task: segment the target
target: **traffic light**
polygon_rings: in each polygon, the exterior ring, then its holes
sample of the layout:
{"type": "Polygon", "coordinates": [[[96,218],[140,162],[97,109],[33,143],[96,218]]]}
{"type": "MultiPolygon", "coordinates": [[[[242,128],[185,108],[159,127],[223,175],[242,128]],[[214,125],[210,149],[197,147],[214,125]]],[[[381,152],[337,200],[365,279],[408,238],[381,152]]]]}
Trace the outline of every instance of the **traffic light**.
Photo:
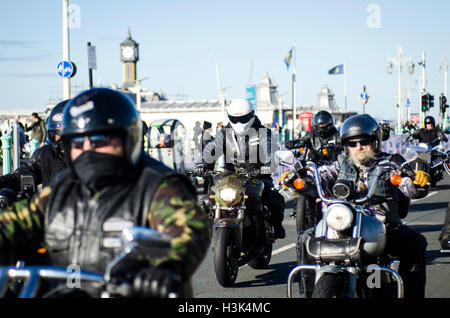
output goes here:
{"type": "Polygon", "coordinates": [[[424,112],[428,111],[429,107],[429,99],[428,101],[429,94],[427,93],[421,95],[421,108],[422,112],[424,112]]]}
{"type": "Polygon", "coordinates": [[[427,107],[431,108],[434,107],[434,96],[429,94],[428,95],[428,102],[429,106],[427,107]]]}
{"type": "Polygon", "coordinates": [[[440,99],[440,112],[444,114],[446,112],[446,108],[450,106],[447,103],[447,97],[445,95],[441,94],[440,99]]]}

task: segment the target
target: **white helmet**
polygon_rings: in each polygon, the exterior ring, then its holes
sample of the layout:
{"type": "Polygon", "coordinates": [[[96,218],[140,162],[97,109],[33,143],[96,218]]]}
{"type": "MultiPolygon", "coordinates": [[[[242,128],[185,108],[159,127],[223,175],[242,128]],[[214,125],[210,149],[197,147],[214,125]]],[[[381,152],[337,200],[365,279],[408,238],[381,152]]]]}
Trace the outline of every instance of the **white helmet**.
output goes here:
{"type": "Polygon", "coordinates": [[[246,99],[237,99],[232,101],[228,108],[227,115],[228,113],[228,118],[232,127],[237,134],[242,134],[246,133],[253,124],[255,120],[255,113],[254,108],[250,102],[246,99]]]}

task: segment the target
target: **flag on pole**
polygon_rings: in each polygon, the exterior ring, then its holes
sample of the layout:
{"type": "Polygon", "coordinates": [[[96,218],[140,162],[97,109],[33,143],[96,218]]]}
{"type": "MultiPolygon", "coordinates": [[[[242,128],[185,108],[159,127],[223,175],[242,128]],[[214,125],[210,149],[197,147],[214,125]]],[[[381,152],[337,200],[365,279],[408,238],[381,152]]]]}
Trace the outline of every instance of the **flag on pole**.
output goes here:
{"type": "Polygon", "coordinates": [[[287,69],[288,71],[291,63],[293,48],[293,47],[292,47],[285,58],[284,57],[284,61],[287,67],[287,69]]]}
{"type": "Polygon", "coordinates": [[[337,66],[336,66],[329,70],[328,73],[329,74],[331,75],[342,74],[344,73],[344,65],[342,64],[337,66]]]}

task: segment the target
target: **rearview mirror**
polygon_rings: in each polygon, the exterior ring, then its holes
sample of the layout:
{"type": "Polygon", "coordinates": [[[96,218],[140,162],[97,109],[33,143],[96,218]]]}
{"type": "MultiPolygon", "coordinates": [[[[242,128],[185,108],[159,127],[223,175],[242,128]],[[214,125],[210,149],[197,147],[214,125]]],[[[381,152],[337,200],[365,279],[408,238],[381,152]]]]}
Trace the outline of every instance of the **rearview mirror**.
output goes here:
{"type": "Polygon", "coordinates": [[[141,256],[145,258],[158,258],[162,257],[167,256],[169,250],[171,245],[171,236],[146,227],[133,227],[131,228],[125,228],[122,232],[121,238],[122,242],[123,249],[129,252],[133,251],[141,256]]]}
{"type": "Polygon", "coordinates": [[[121,240],[122,250],[118,255],[107,264],[105,272],[105,280],[109,281],[111,277],[111,273],[122,264],[125,264],[129,261],[133,262],[138,261],[145,261],[159,258],[167,256],[169,253],[171,245],[171,236],[146,227],[134,227],[130,228],[126,228],[122,230],[121,240]]]}

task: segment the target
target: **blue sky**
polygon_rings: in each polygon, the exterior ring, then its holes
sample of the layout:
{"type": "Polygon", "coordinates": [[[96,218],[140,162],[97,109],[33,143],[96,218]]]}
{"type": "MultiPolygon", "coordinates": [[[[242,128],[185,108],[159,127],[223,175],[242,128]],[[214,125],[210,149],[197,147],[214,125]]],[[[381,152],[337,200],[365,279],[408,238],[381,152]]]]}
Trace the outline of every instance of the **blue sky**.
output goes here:
{"type": "MultiPolygon", "coordinates": [[[[396,119],[397,66],[390,76],[386,71],[388,56],[395,56],[399,45],[403,46],[405,57],[412,57],[416,67],[413,75],[409,75],[404,66],[403,89],[410,85],[414,113],[418,111],[421,69],[417,64],[423,51],[427,56],[427,87],[438,106],[438,96],[443,90],[443,72],[438,71],[446,56],[450,56],[450,1],[376,1],[340,1],[324,0],[318,1],[280,0],[276,1],[254,0],[227,1],[185,0],[135,0],[131,1],[101,0],[74,0],[69,2],[80,7],[79,28],[70,29],[71,60],[78,66],[78,74],[72,79],[73,91],[88,87],[87,54],[86,44],[90,41],[96,46],[98,70],[94,70],[94,83],[122,85],[122,64],[120,60],[120,42],[125,40],[129,27],[133,37],[140,45],[140,60],[138,64],[138,78],[150,77],[141,84],[151,90],[165,92],[171,100],[184,93],[186,99],[217,99],[215,61],[219,60],[222,85],[227,88],[226,98],[245,98],[245,88],[249,81],[256,82],[267,72],[277,82],[285,103],[291,104],[291,90],[290,75],[283,61],[292,44],[296,42],[297,88],[297,105],[309,105],[317,103],[317,93],[325,83],[333,90],[338,104],[344,107],[344,81],[342,75],[327,75],[332,66],[347,62],[348,105],[350,110],[362,111],[358,98],[364,84],[371,99],[365,110],[375,116],[391,119],[396,119]],[[379,16],[369,9],[374,4],[379,10],[379,16]]],[[[46,102],[62,99],[62,79],[57,75],[56,67],[62,56],[62,0],[1,0],[0,5],[0,109],[44,109],[46,102]]],[[[431,115],[438,115],[436,106],[431,115]]]]}

